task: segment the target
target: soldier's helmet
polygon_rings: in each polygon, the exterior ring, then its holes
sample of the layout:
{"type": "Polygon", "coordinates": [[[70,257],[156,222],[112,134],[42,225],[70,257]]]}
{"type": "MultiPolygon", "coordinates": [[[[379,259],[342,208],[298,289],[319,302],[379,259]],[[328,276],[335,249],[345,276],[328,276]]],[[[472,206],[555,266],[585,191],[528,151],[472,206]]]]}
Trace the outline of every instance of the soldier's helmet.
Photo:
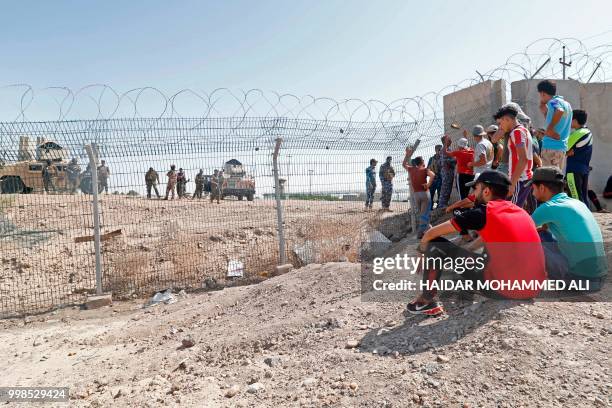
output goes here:
{"type": "Polygon", "coordinates": [[[149,171],[154,171],[153,167],[151,167],[150,166],[149,171]]]}
{"type": "Polygon", "coordinates": [[[171,170],[175,170],[176,167],[173,163],[170,167],[171,170]]]}

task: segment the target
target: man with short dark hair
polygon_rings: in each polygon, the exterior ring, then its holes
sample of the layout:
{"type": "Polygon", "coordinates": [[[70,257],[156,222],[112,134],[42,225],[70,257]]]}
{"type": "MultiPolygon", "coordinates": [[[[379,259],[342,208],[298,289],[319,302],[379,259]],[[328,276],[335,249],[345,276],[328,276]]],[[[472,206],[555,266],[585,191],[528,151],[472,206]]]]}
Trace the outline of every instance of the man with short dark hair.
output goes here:
{"type": "Polygon", "coordinates": [[[409,174],[410,184],[412,188],[413,200],[415,206],[414,211],[416,213],[418,222],[417,231],[417,238],[421,239],[424,233],[429,227],[429,216],[430,206],[428,190],[435,176],[433,172],[426,167],[423,158],[420,156],[412,159],[410,164],[407,162],[414,152],[413,148],[407,147],[405,157],[402,164],[409,174]]]}
{"type": "Polygon", "coordinates": [[[591,212],[583,202],[569,197],[564,191],[564,174],[558,167],[541,167],[536,170],[532,179],[533,189],[533,194],[541,204],[534,212],[532,217],[536,225],[545,229],[540,234],[546,259],[547,271],[550,279],[570,281],[580,281],[587,284],[589,290],[600,290],[608,270],[601,231],[591,212]]]}
{"type": "Polygon", "coordinates": [[[580,200],[588,206],[588,183],[589,169],[592,153],[593,139],[591,131],[586,127],[587,117],[587,112],[583,110],[573,110],[572,127],[573,130],[568,139],[566,174],[567,184],[571,197],[580,200]]]}
{"type": "Polygon", "coordinates": [[[509,193],[512,197],[512,202],[518,206],[522,207],[530,193],[530,188],[526,182],[532,178],[533,150],[531,136],[526,128],[518,122],[519,111],[513,106],[508,104],[501,107],[494,116],[498,123],[502,132],[508,134],[508,154],[509,158],[508,165],[511,184],[509,193]]]}
{"type": "MultiPolygon", "coordinates": [[[[455,213],[453,218],[428,230],[421,241],[419,250],[425,254],[425,264],[429,265],[433,262],[426,260],[443,258],[443,264],[449,259],[463,258],[464,264],[468,258],[473,260],[482,259],[483,255],[469,251],[452,243],[442,236],[470,230],[477,230],[485,247],[487,261],[483,268],[478,267],[472,262],[473,268],[465,270],[460,276],[460,280],[479,281],[494,281],[507,282],[511,286],[484,293],[489,296],[516,299],[533,298],[539,294],[539,290],[524,287],[518,289],[511,287],[517,282],[544,281],[546,277],[543,250],[539,244],[540,240],[534,224],[526,212],[505,199],[511,186],[511,182],[507,175],[494,170],[486,170],[468,186],[474,186],[475,202],[474,208],[455,213]],[[517,259],[521,262],[520,266],[516,265],[517,259]]],[[[426,290],[406,307],[409,313],[433,316],[443,313],[442,305],[435,300],[437,290],[426,290]]],[[[423,280],[430,285],[441,278],[442,269],[437,267],[423,268],[423,280]]]]}
{"type": "Polygon", "coordinates": [[[376,175],[375,171],[378,160],[372,159],[370,161],[370,165],[366,168],[365,172],[366,176],[366,195],[365,210],[368,211],[372,209],[373,202],[376,189],[376,175]]]}
{"type": "Polygon", "coordinates": [[[545,134],[542,140],[542,146],[541,157],[544,166],[556,166],[564,170],[565,166],[565,153],[567,149],[567,141],[571,132],[572,116],[572,109],[570,104],[561,96],[556,94],[557,90],[555,81],[545,80],[537,84],[537,90],[540,96],[540,107],[546,118],[545,134]]]}

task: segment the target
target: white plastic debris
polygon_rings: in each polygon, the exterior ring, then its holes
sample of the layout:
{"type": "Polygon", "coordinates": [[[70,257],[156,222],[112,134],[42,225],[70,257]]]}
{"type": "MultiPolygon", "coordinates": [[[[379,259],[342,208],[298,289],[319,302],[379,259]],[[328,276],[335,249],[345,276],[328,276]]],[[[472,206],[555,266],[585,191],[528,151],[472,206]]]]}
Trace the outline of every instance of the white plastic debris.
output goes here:
{"type": "Polygon", "coordinates": [[[145,305],[145,307],[156,306],[160,304],[160,303],[169,304],[175,303],[177,300],[173,294],[172,295],[171,289],[166,289],[168,290],[157,292],[145,305]]]}
{"type": "Polygon", "coordinates": [[[241,261],[235,260],[231,260],[228,262],[227,273],[227,277],[243,277],[244,273],[244,265],[241,261]]]}

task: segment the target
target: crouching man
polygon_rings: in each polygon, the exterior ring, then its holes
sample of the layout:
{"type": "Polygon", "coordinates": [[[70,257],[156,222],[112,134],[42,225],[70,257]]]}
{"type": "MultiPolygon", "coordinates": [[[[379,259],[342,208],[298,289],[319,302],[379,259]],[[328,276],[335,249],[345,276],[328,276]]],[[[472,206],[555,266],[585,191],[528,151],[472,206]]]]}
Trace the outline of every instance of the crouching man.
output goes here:
{"type": "Polygon", "coordinates": [[[597,291],[601,289],[608,272],[608,268],[601,231],[592,213],[582,201],[571,198],[564,192],[564,175],[558,167],[542,167],[535,170],[534,175],[531,181],[533,187],[532,192],[534,196],[541,204],[534,212],[532,217],[536,225],[541,227],[540,234],[545,255],[548,278],[552,280],[562,280],[570,284],[573,280],[575,288],[583,288],[587,291],[597,291]]]}
{"type": "Polygon", "coordinates": [[[425,254],[425,264],[423,268],[423,283],[426,289],[406,307],[409,313],[435,316],[443,313],[443,306],[436,299],[437,292],[435,283],[440,281],[443,268],[439,265],[447,265],[449,260],[461,260],[454,265],[464,265],[471,264],[475,268],[454,268],[459,280],[472,282],[474,289],[479,281],[492,289],[480,290],[484,295],[497,298],[518,299],[526,299],[535,297],[539,294],[542,282],[546,279],[545,263],[543,251],[535,224],[526,212],[511,202],[505,200],[510,188],[511,182],[508,176],[498,171],[488,170],[481,173],[477,180],[467,184],[469,187],[474,186],[475,203],[472,209],[455,213],[453,218],[428,230],[423,237],[418,249],[425,254]],[[442,237],[446,235],[460,233],[469,230],[477,230],[484,245],[483,255],[460,247],[442,237]],[[532,282],[532,287],[515,285],[532,282]],[[478,262],[484,255],[486,262],[478,262]],[[434,261],[442,258],[442,262],[434,261]]]}

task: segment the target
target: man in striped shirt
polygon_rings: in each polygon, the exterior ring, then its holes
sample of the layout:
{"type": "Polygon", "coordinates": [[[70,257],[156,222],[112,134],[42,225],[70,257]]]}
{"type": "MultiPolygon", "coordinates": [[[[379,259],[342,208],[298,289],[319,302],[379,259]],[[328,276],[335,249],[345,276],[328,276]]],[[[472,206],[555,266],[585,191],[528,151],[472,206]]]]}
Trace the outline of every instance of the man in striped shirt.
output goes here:
{"type": "Polygon", "coordinates": [[[533,153],[532,139],[529,130],[519,123],[518,118],[519,112],[516,107],[509,105],[503,105],[494,116],[500,127],[503,132],[508,134],[509,139],[508,142],[509,160],[508,161],[511,184],[509,194],[512,198],[512,202],[519,207],[523,206],[526,200],[531,193],[531,186],[526,184],[532,177],[533,153]]]}

